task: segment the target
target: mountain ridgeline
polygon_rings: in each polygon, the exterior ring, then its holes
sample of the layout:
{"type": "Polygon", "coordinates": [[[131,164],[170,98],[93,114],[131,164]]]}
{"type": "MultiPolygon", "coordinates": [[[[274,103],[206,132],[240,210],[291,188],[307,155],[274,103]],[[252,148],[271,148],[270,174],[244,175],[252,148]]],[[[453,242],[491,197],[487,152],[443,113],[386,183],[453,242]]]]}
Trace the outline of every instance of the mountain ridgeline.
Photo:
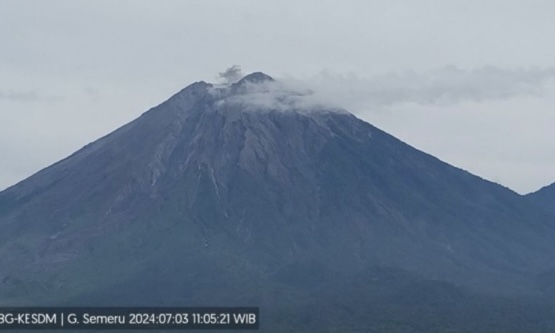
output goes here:
{"type": "Polygon", "coordinates": [[[533,193],[528,194],[527,196],[531,201],[533,203],[537,204],[542,209],[550,211],[551,213],[555,213],[555,183],[554,183],[539,190],[533,193]]]}
{"type": "Polygon", "coordinates": [[[343,110],[310,103],[304,94],[290,91],[264,73],[254,73],[231,85],[214,85],[203,82],[194,83],[135,120],[51,166],[0,193],[0,305],[231,305],[261,306],[261,331],[329,332],[553,332],[555,309],[555,214],[552,195],[523,196],[447,164],[404,143],[343,110]]]}

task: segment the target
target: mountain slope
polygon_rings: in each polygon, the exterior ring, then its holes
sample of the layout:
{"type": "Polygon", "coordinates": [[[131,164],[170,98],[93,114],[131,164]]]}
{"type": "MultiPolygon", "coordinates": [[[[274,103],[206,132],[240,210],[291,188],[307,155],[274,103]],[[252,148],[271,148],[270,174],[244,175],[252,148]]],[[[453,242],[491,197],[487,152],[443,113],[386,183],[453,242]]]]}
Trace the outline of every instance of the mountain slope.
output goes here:
{"type": "Polygon", "coordinates": [[[531,193],[525,196],[528,198],[534,203],[551,212],[551,213],[555,213],[555,184],[551,184],[551,185],[543,187],[543,188],[535,192],[531,193]]]}
{"type": "MultiPolygon", "coordinates": [[[[218,305],[259,304],[270,308],[275,327],[291,327],[291,315],[298,306],[309,317],[313,300],[335,309],[338,304],[370,305],[380,294],[398,309],[405,309],[406,303],[400,304],[394,291],[404,285],[409,295],[423,286],[447,299],[473,299],[475,293],[490,293],[494,304],[499,296],[542,295],[536,277],[555,267],[553,256],[555,231],[551,217],[511,191],[442,162],[407,145],[344,111],[305,103],[302,94],[288,91],[263,73],[253,73],[230,87],[216,86],[202,82],[195,83],[132,122],[18,184],[0,193],[0,299],[7,304],[39,302],[50,304],[195,304],[218,305]],[[279,325],[280,315],[289,319],[279,325]],[[357,301],[357,293],[368,296],[357,301]],[[385,281],[374,286],[370,281],[385,281]]],[[[330,316],[327,328],[338,323],[330,316]]],[[[327,307],[321,313],[332,313],[327,307]]]]}

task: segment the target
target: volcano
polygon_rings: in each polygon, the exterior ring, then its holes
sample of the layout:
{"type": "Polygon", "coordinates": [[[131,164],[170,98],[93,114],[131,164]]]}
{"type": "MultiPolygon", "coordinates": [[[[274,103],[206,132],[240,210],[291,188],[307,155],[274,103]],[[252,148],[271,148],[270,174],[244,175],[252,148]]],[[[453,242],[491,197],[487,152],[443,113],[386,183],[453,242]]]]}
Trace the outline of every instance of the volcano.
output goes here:
{"type": "Polygon", "coordinates": [[[491,332],[553,331],[554,306],[544,279],[555,271],[555,214],[506,188],[443,162],[404,143],[346,111],[314,102],[308,93],[295,92],[264,73],[253,73],[231,85],[215,85],[203,82],[194,83],[126,125],[0,193],[0,303],[4,305],[125,305],[159,306],[180,305],[260,305],[263,331],[321,332],[326,331],[407,332],[491,332]]]}

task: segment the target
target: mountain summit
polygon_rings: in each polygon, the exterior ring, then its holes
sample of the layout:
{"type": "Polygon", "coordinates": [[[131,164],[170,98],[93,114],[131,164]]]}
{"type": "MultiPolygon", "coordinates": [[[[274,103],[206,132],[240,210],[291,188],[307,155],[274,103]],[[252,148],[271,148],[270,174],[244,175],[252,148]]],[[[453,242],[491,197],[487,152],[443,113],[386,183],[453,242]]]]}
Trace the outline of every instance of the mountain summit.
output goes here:
{"type": "Polygon", "coordinates": [[[258,83],[269,82],[273,82],[274,80],[273,78],[268,75],[261,72],[254,72],[244,77],[239,81],[236,83],[240,85],[245,83],[248,82],[257,84],[258,83]]]}
{"type": "MultiPolygon", "coordinates": [[[[0,302],[5,304],[156,305],[259,305],[265,308],[268,331],[297,328],[320,331],[336,327],[363,328],[367,325],[396,325],[394,314],[409,313],[413,303],[421,312],[413,316],[433,322],[433,311],[472,311],[477,301],[494,311],[513,311],[497,304],[499,297],[542,297],[546,291],[537,279],[554,268],[555,230],[552,217],[512,191],[454,167],[413,148],[347,112],[333,108],[306,106],[303,94],[292,92],[264,73],[252,73],[231,86],[222,87],[203,82],[194,83],[135,120],[16,185],[0,193],[0,302]]],[[[454,312],[443,313],[450,320],[466,322],[454,312]]],[[[409,314],[401,325],[413,322],[409,314]]]]}

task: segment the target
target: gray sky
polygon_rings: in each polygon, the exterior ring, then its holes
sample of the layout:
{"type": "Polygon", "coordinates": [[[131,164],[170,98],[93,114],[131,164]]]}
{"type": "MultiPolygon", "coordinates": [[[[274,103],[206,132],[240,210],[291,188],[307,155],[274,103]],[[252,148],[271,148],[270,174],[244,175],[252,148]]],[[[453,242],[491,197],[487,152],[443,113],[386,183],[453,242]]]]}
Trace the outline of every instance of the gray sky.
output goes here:
{"type": "Polygon", "coordinates": [[[555,1],[514,0],[326,1],[221,0],[217,1],[149,1],[1,0],[0,5],[0,190],[15,183],[136,117],[195,80],[216,81],[218,73],[235,64],[241,65],[244,72],[261,71],[295,85],[312,88],[320,99],[343,106],[360,117],[416,147],[459,167],[525,194],[555,181],[555,109],[555,44],[551,41],[555,27],[555,1]]]}

